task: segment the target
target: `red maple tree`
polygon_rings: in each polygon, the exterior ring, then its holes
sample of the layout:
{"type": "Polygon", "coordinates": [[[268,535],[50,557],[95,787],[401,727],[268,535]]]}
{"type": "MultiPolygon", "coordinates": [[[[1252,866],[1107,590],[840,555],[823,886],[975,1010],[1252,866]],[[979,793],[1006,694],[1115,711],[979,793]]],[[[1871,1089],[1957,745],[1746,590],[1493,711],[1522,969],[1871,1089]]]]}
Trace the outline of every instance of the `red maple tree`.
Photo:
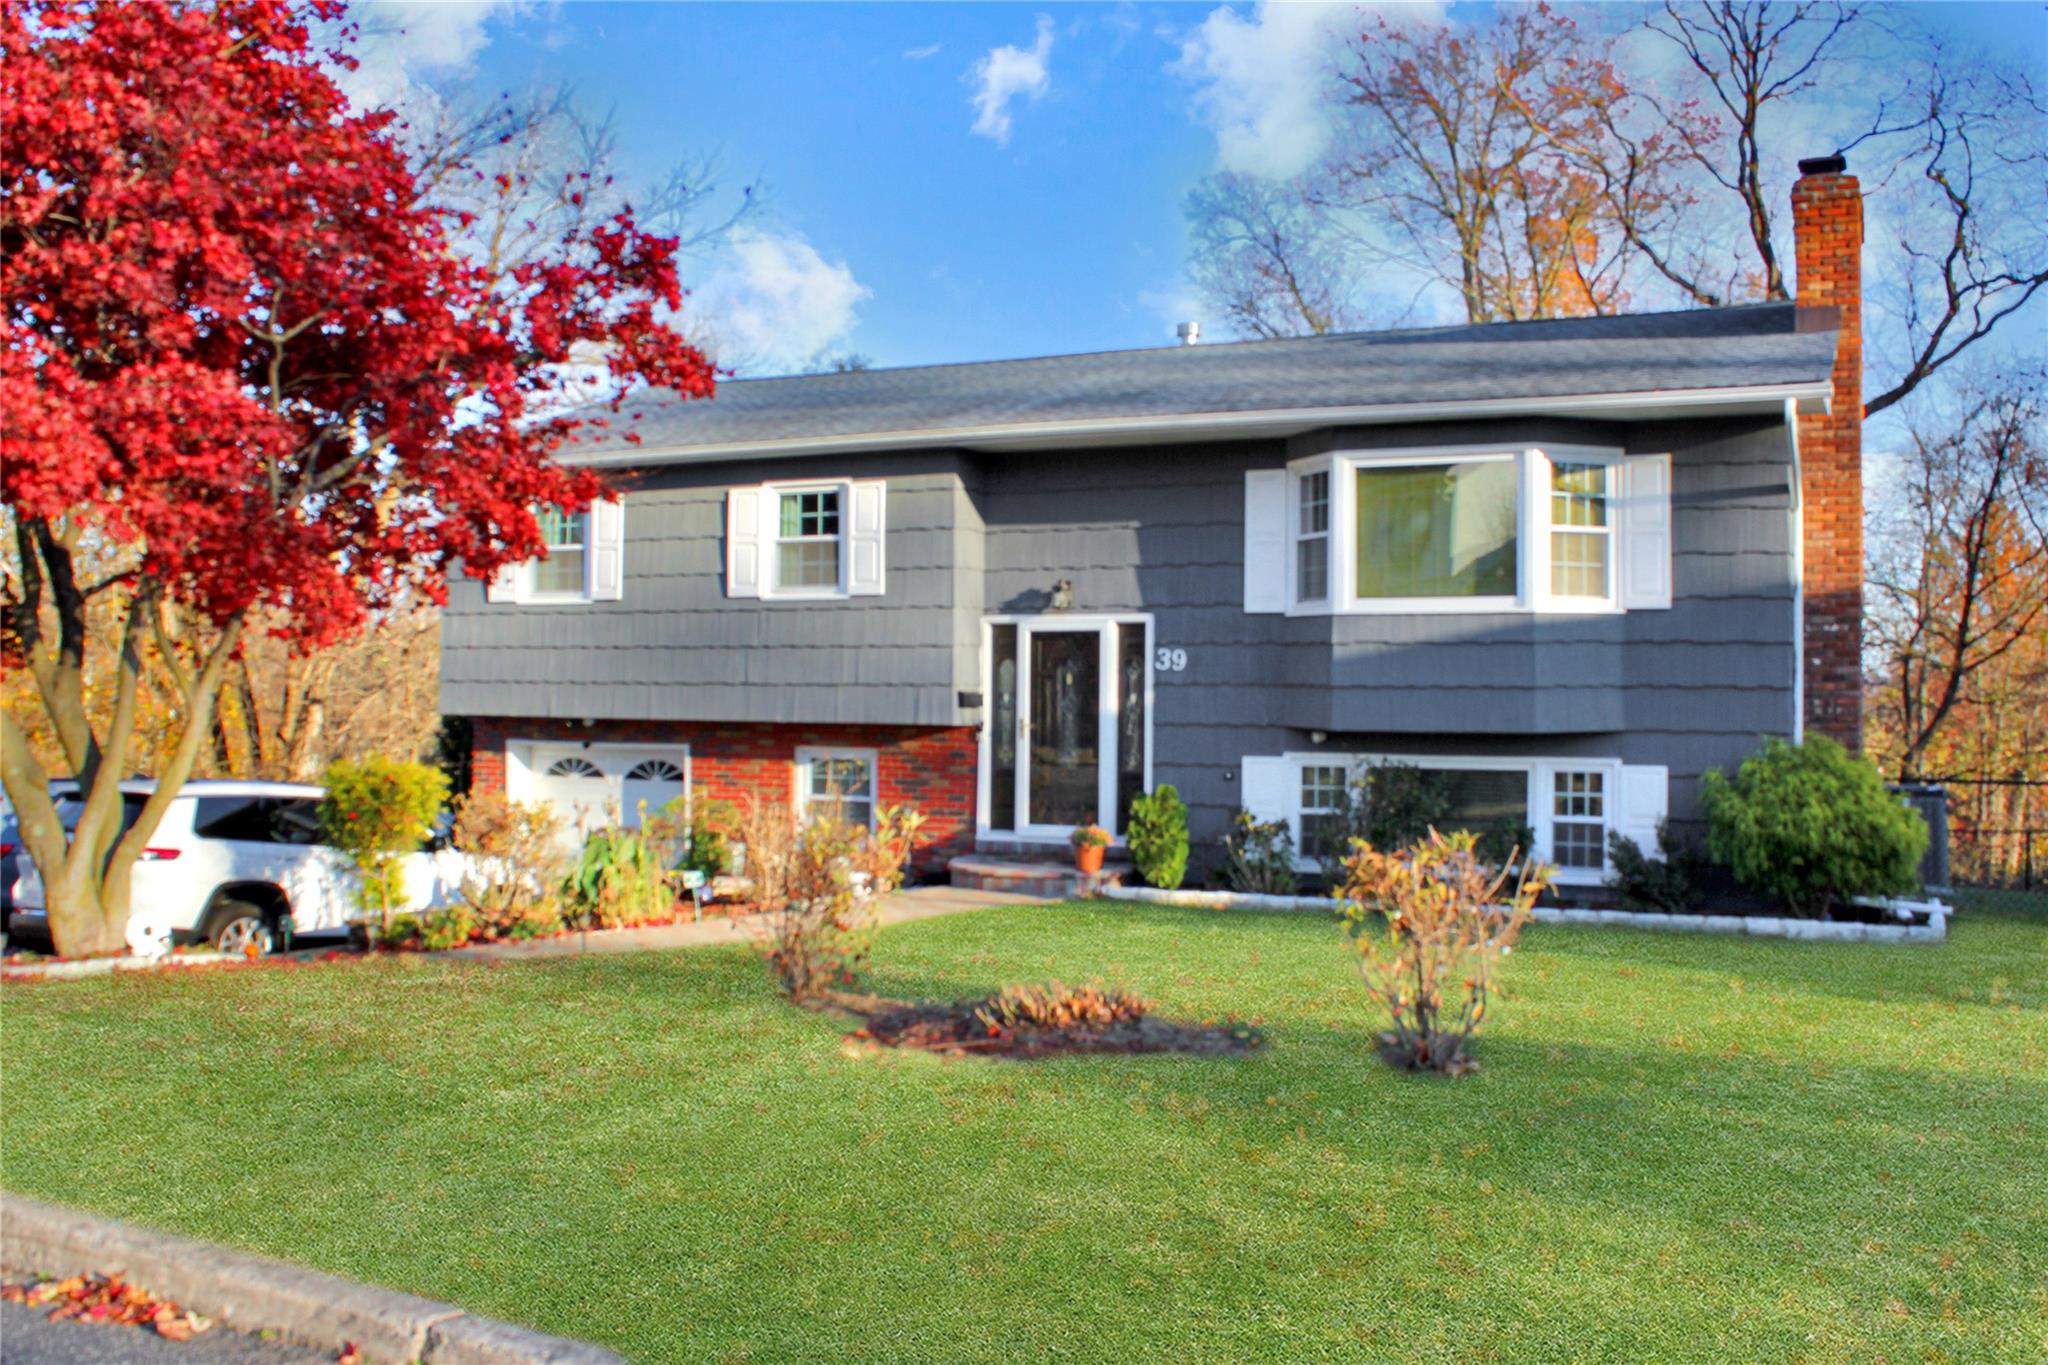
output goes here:
{"type": "Polygon", "coordinates": [[[550,254],[495,277],[462,252],[460,216],[429,204],[392,137],[392,114],[352,112],[322,61],[349,64],[347,30],[324,52],[313,25],[342,18],[338,3],[243,0],[136,5],[30,0],[0,6],[0,284],[5,294],[0,369],[0,486],[12,535],[5,619],[9,663],[31,669],[42,706],[79,783],[83,808],[69,829],[15,720],[0,713],[0,774],[46,888],[55,946],[67,955],[119,949],[126,932],[131,869],[207,737],[215,693],[254,608],[308,647],[357,629],[374,612],[413,594],[440,602],[451,571],[483,576],[542,552],[537,508],[581,509],[606,492],[598,478],[551,460],[569,425],[558,398],[566,369],[600,360],[620,396],[645,385],[708,397],[713,368],[660,320],[680,302],[673,241],[641,232],[628,214],[559,242],[550,254]],[[171,604],[210,623],[209,644],[184,678],[181,738],[140,815],[125,831],[118,789],[136,726],[137,674],[171,604]],[[82,686],[91,650],[112,650],[113,707],[95,722],[82,686]],[[91,639],[86,605],[104,591],[126,603],[117,640],[91,639]]]}

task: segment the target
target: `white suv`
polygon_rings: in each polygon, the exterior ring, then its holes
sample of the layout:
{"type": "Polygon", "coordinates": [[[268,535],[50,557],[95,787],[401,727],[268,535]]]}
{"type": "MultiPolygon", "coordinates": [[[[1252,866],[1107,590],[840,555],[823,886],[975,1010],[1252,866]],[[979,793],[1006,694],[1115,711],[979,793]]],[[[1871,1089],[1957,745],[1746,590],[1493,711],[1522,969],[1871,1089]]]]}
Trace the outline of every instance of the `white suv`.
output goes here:
{"type": "MultiPolygon", "coordinates": [[[[133,871],[129,942],[138,953],[160,952],[172,942],[204,941],[227,952],[269,951],[279,943],[288,920],[292,935],[344,934],[359,915],[354,874],[346,856],[321,841],[319,806],[325,794],[320,787],[268,782],[197,780],[182,785],[133,871]]],[[[8,933],[41,939],[49,936],[42,883],[11,822],[0,838],[8,856],[0,874],[5,883],[8,933]]],[[[409,855],[405,868],[409,911],[440,904],[459,881],[461,857],[446,850],[409,855]]],[[[155,785],[148,780],[121,783],[124,828],[133,822],[155,785]]],[[[76,787],[59,784],[52,790],[68,830],[83,808],[76,787]]]]}

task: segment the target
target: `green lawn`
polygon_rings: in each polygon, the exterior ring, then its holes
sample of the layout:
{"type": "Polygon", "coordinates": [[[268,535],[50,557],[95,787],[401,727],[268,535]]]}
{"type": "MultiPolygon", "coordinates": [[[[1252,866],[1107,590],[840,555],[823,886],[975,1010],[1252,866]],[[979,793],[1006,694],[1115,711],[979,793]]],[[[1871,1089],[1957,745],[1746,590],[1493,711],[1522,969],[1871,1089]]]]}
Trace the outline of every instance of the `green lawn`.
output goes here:
{"type": "Polygon", "coordinates": [[[486,966],[411,958],[314,970],[236,972],[10,987],[2,995],[4,1185],[430,1295],[656,1360],[1125,1358],[2034,1360],[2048,1357],[2048,916],[1966,916],[1941,948],[1831,945],[1540,927],[1510,961],[1511,999],[1491,1018],[1478,1075],[1455,1083],[1393,1074],[1369,1055],[1370,1018],[1337,928],[1328,920],[1095,905],[986,911],[889,929],[876,952],[879,989],[903,995],[962,995],[1054,975],[1129,983],[1175,1016],[1254,1016],[1269,1045],[1248,1059],[1096,1058],[1033,1064],[848,1053],[841,1020],[784,1006],[746,952],[720,949],[486,966]]]}

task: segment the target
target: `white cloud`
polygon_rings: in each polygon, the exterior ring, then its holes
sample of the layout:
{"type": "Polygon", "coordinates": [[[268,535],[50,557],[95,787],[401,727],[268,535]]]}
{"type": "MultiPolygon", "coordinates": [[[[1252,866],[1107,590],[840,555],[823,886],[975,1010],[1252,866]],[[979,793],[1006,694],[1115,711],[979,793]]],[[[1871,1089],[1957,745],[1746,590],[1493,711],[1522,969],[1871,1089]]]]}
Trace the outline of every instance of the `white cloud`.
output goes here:
{"type": "Polygon", "coordinates": [[[1049,16],[1040,15],[1037,21],[1036,39],[1029,51],[1007,44],[992,49],[975,63],[969,74],[978,87],[972,99],[978,115],[971,131],[1006,146],[1012,126],[1008,105],[1020,95],[1035,101],[1049,90],[1048,60],[1053,43],[1053,25],[1049,16]]]}
{"type": "Polygon", "coordinates": [[[1196,84],[1194,112],[1216,135],[1218,168],[1284,178],[1306,169],[1326,145],[1331,131],[1331,74],[1343,39],[1371,21],[1375,10],[1392,25],[1441,18],[1441,4],[1390,4],[1379,6],[1309,3],[1275,3],[1265,0],[1247,14],[1229,6],[1219,7],[1182,38],[1179,56],[1168,69],[1196,84]]]}
{"type": "Polygon", "coordinates": [[[846,262],[828,262],[800,233],[745,230],[734,232],[722,262],[685,306],[694,330],[702,332],[721,364],[755,373],[789,372],[843,342],[857,324],[856,307],[873,292],[857,281],[846,262]]]}
{"type": "Polygon", "coordinates": [[[930,44],[907,50],[903,54],[904,59],[912,61],[922,61],[936,54],[941,50],[942,44],[935,42],[930,44]]]}
{"type": "Polygon", "coordinates": [[[419,0],[372,0],[350,8],[345,19],[359,28],[360,36],[352,51],[361,63],[355,72],[335,72],[336,80],[358,110],[389,108],[404,112],[429,96],[423,81],[466,74],[490,40],[489,25],[532,9],[524,0],[467,0],[463,3],[424,3],[419,0]]]}

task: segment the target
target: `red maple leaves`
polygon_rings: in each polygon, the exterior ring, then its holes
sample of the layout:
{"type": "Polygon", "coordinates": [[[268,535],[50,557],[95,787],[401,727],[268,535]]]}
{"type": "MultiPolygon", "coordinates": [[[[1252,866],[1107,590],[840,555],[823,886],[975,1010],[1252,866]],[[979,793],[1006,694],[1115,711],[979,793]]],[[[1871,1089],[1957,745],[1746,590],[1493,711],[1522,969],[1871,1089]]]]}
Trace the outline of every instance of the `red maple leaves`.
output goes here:
{"type": "Polygon", "coordinates": [[[6,446],[0,493],[25,521],[66,519],[139,554],[132,572],[223,622],[259,603],[283,608],[293,637],[315,644],[351,629],[408,585],[437,601],[457,560],[476,576],[538,553],[537,505],[584,506],[603,491],[597,478],[551,461],[568,425],[559,396],[563,367],[601,363],[615,394],[648,385],[708,397],[715,381],[709,362],[660,321],[681,300],[672,240],[646,234],[626,214],[499,278],[459,249],[460,222],[428,205],[390,133],[390,114],[355,115],[320,64],[307,21],[339,14],[339,6],[248,0],[137,6],[34,0],[0,7],[0,277],[0,436],[6,446]]]}

